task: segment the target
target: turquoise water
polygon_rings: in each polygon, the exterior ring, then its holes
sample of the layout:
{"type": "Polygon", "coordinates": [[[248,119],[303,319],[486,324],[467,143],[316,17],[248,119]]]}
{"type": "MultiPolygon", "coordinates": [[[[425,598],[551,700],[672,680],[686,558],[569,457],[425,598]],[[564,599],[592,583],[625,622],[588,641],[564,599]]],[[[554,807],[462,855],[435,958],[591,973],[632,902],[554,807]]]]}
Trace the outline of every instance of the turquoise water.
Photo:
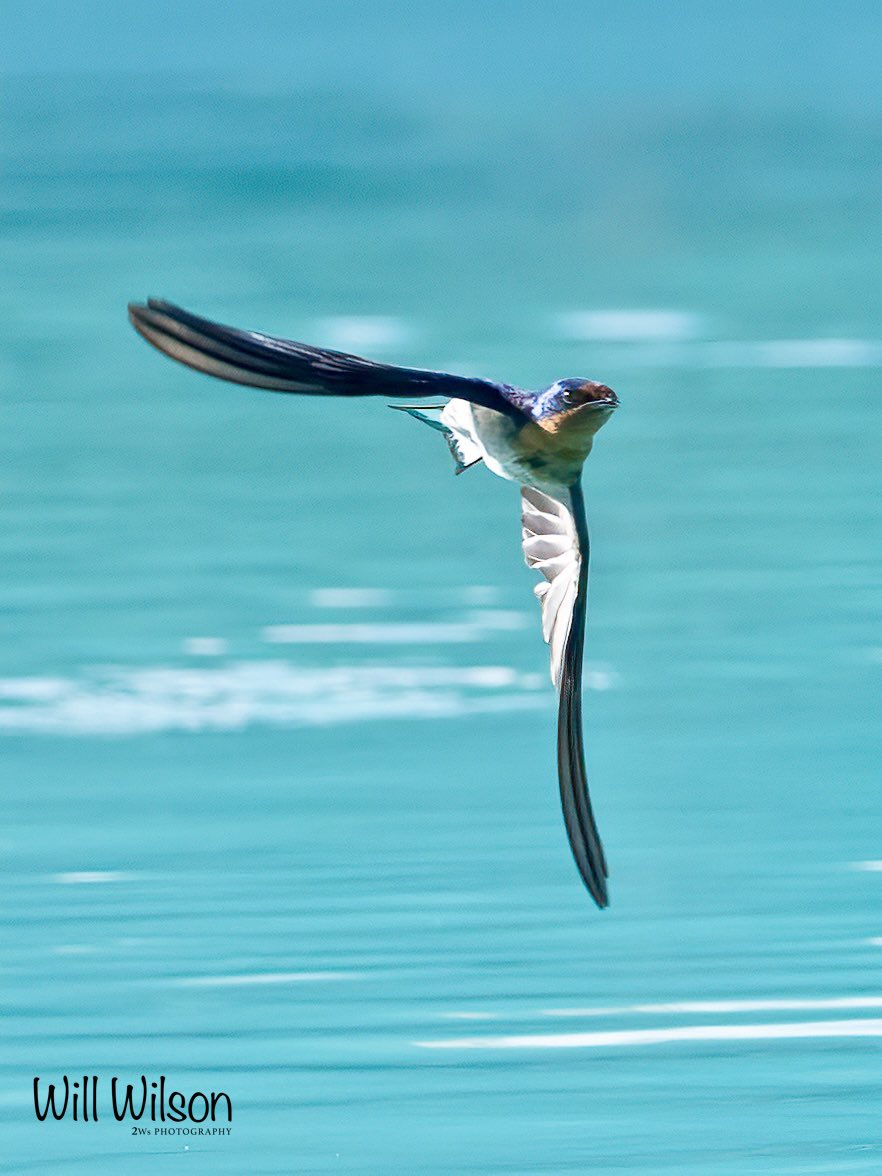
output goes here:
{"type": "Polygon", "coordinates": [[[559,93],[497,105],[468,97],[243,87],[119,76],[109,80],[33,79],[6,94],[0,188],[2,457],[3,1004],[0,1104],[5,1172],[430,1172],[877,1173],[882,1163],[880,743],[879,377],[882,364],[878,122],[871,114],[674,102],[575,110],[559,93]],[[624,406],[599,438],[584,477],[594,544],[586,701],[589,772],[611,867],[611,910],[595,911],[568,856],[554,779],[554,706],[529,573],[521,561],[516,489],[477,470],[457,479],[437,437],[379,403],[339,404],[272,396],[211,382],[155,356],[125,324],[126,301],[161,294],[217,318],[402,361],[536,384],[579,373],[611,383],[624,406]],[[35,1121],[32,1079],[167,1077],[177,1090],[226,1090],[235,1106],[230,1138],[132,1137],[126,1124],[35,1121]]]}

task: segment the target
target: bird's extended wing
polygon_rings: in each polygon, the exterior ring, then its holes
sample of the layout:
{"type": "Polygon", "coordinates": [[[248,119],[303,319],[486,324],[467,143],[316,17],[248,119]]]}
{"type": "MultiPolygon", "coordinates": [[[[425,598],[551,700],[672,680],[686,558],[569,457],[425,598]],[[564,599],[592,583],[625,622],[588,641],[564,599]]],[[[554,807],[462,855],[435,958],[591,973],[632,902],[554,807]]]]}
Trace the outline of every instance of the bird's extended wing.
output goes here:
{"type": "Polygon", "coordinates": [[[384,365],[352,355],[218,324],[200,317],[163,300],[149,299],[147,304],[129,304],[129,318],[136,330],[149,342],[170,357],[201,372],[233,382],[279,392],[343,396],[444,397],[465,399],[511,416],[520,416],[516,390],[482,379],[463,377],[446,373],[384,365]],[[506,396],[514,392],[514,401],[506,396]]]}
{"type": "Polygon", "coordinates": [[[577,484],[556,498],[527,485],[522,488],[523,549],[528,565],[539,571],[545,579],[534,589],[542,607],[543,636],[551,647],[551,676],[559,695],[558,736],[558,763],[560,791],[566,829],[578,869],[590,893],[601,908],[608,904],[606,864],[589,797],[584,759],[581,706],[581,683],[589,566],[589,540],[581,487],[577,484]]]}

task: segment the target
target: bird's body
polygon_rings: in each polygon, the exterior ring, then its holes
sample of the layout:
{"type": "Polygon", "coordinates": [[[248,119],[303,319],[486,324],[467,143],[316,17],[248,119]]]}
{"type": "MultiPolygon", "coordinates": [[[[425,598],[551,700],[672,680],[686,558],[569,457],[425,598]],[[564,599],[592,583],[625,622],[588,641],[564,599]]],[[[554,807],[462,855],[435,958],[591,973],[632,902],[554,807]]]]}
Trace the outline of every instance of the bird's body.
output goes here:
{"type": "Polygon", "coordinates": [[[590,452],[595,434],[612,410],[547,416],[519,421],[482,406],[455,399],[447,403],[441,414],[441,423],[453,425],[473,442],[487,468],[499,476],[522,484],[535,486],[551,494],[566,489],[579,479],[584,462],[590,452]]]}
{"type": "Polygon", "coordinates": [[[587,599],[589,543],[580,476],[596,433],[618,405],[617,396],[605,385],[580,378],[562,379],[536,392],[486,380],[374,363],[362,358],[213,323],[165,302],[151,299],[146,305],[132,304],[128,310],[134,327],[161,351],[197,370],[235,382],[282,392],[345,396],[380,395],[405,398],[443,398],[445,403],[428,407],[396,406],[444,433],[459,473],[482,461],[493,473],[522,485],[522,542],[527,563],[543,576],[535,591],[542,607],[543,634],[551,649],[551,676],[559,696],[558,731],[558,774],[565,824],[580,875],[599,906],[607,906],[606,863],[592,813],[585,772],[581,715],[581,678],[587,599]]]}

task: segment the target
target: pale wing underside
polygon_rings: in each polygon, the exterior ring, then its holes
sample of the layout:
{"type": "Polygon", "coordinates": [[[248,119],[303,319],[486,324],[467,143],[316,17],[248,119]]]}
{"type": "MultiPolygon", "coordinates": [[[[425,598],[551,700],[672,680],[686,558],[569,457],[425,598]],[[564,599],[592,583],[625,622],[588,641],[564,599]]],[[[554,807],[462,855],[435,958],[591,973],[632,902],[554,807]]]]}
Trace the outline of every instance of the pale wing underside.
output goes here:
{"type": "Polygon", "coordinates": [[[587,600],[589,541],[581,489],[578,483],[556,497],[528,486],[522,486],[523,547],[527,563],[541,573],[544,579],[535,590],[542,607],[543,635],[551,647],[551,675],[559,696],[557,745],[559,783],[564,819],[572,852],[583,881],[600,907],[607,906],[606,864],[589,797],[584,758],[581,705],[582,664],[587,600]]]}
{"type": "Polygon", "coordinates": [[[541,604],[543,636],[551,648],[551,679],[556,688],[560,688],[567,639],[570,629],[578,587],[580,556],[574,520],[569,507],[569,492],[562,489],[560,501],[533,487],[522,486],[522,501],[523,549],[527,564],[541,573],[543,580],[533,589],[541,604]]]}

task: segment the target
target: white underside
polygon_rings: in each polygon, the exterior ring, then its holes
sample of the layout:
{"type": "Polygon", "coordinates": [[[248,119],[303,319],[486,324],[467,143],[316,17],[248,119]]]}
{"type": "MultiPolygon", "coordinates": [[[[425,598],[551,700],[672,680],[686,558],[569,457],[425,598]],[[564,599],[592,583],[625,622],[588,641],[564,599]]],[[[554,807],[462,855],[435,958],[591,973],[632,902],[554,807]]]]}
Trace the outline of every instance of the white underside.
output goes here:
{"type": "MultiPolygon", "coordinates": [[[[486,450],[479,440],[472,414],[472,405],[465,400],[453,399],[448,402],[441,413],[440,421],[450,431],[452,443],[455,447],[457,456],[464,468],[480,460],[487,461],[488,455],[486,450]]],[[[493,472],[503,477],[507,476],[503,471],[494,469],[493,472]]]]}
{"type": "MultiPolygon", "coordinates": [[[[454,399],[447,403],[441,414],[441,421],[452,433],[467,465],[481,457],[490,470],[498,476],[524,484],[538,486],[550,494],[564,493],[573,479],[570,462],[560,462],[556,454],[553,436],[549,434],[545,451],[540,454],[525,455],[523,444],[519,444],[521,427],[509,417],[493,410],[461,400],[454,399]],[[559,464],[560,473],[553,466],[557,459],[559,464]],[[541,457],[541,468],[535,461],[537,456],[541,457]]],[[[533,435],[546,438],[533,427],[533,435]]]]}

